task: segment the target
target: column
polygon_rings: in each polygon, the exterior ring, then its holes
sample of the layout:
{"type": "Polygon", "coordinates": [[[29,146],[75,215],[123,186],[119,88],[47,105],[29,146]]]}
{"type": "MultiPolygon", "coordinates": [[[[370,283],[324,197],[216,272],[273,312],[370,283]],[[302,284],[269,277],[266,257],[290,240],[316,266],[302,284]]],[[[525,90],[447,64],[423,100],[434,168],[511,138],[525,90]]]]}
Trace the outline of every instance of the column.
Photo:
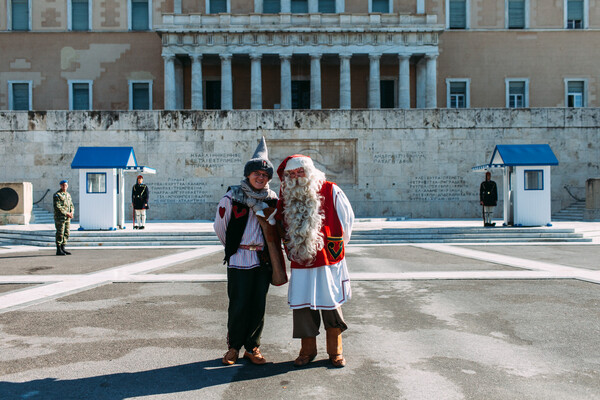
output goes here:
{"type": "Polygon", "coordinates": [[[406,109],[410,108],[410,55],[404,54],[399,54],[399,73],[398,104],[399,108],[403,108],[406,109]]]}
{"type": "Polygon", "coordinates": [[[281,13],[290,13],[291,11],[291,0],[281,0],[281,13]]]}
{"type": "Polygon", "coordinates": [[[176,109],[175,80],[175,68],[174,64],[175,60],[175,56],[171,54],[167,55],[163,55],[164,63],[164,110],[172,110],[176,109]]]}
{"type": "Polygon", "coordinates": [[[345,11],[345,0],[336,0],[336,13],[344,13],[345,11]]]}
{"type": "Polygon", "coordinates": [[[417,0],[417,14],[425,14],[425,0],[417,0]]]}
{"type": "Polygon", "coordinates": [[[192,61],[191,70],[191,109],[195,110],[199,110],[203,108],[203,88],[202,65],[202,54],[194,54],[190,56],[192,61]]]}
{"type": "Polygon", "coordinates": [[[425,108],[426,104],[425,100],[426,96],[425,90],[426,86],[426,67],[425,60],[423,57],[416,65],[416,108],[425,108]]]}
{"type": "Polygon", "coordinates": [[[318,0],[308,0],[308,12],[311,13],[318,13],[318,0]]]}
{"type": "Polygon", "coordinates": [[[434,54],[425,56],[426,60],[426,108],[437,108],[437,93],[436,89],[437,83],[437,54],[434,54]]]}
{"type": "Polygon", "coordinates": [[[280,54],[281,70],[281,84],[280,109],[292,109],[291,98],[291,54],[280,54]]]}
{"type": "Polygon", "coordinates": [[[257,13],[263,13],[263,0],[254,0],[254,12],[257,13]]]}
{"type": "Polygon", "coordinates": [[[340,60],[340,109],[351,109],[351,74],[350,63],[352,54],[349,53],[339,54],[340,60]]]}
{"type": "Polygon", "coordinates": [[[174,0],[174,13],[177,14],[181,14],[182,12],[182,0],[174,0]]]}
{"type": "Polygon", "coordinates": [[[262,87],[261,64],[261,59],[262,55],[253,53],[250,54],[251,64],[251,109],[262,109],[262,87]]]}
{"type": "Polygon", "coordinates": [[[381,54],[369,54],[370,65],[369,74],[369,90],[368,107],[372,109],[379,109],[381,104],[380,91],[380,60],[381,54]]]}
{"type": "Polygon", "coordinates": [[[220,54],[221,62],[221,110],[230,110],[233,108],[232,83],[232,75],[231,62],[232,54],[220,54]]]}
{"type": "Polygon", "coordinates": [[[322,55],[320,53],[310,54],[311,62],[311,66],[310,71],[311,75],[310,86],[310,109],[321,109],[321,65],[320,60],[322,55]]]}

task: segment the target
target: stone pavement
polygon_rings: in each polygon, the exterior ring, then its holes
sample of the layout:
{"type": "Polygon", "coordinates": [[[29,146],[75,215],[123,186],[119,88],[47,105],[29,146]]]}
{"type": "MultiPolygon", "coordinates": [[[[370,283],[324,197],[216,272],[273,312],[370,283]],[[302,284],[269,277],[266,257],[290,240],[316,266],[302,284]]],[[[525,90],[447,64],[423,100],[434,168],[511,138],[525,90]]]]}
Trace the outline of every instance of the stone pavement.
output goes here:
{"type": "MultiPolygon", "coordinates": [[[[597,240],[600,223],[575,223],[595,241],[588,244],[466,244],[348,245],[347,253],[354,297],[342,307],[350,328],[344,335],[344,353],[349,365],[341,370],[328,367],[323,334],[318,339],[319,357],[305,369],[292,367],[300,342],[291,338],[291,313],[286,304],[286,286],[270,288],[262,350],[270,364],[255,367],[244,361],[227,368],[219,361],[225,351],[227,294],[221,246],[186,248],[75,248],[72,256],[56,257],[52,249],[21,246],[0,248],[0,399],[212,399],[235,398],[258,399],[308,398],[491,399],[600,399],[600,248],[597,240]]],[[[461,226],[475,221],[397,221],[364,220],[357,225],[392,225],[404,222],[419,226],[461,226]]]]}

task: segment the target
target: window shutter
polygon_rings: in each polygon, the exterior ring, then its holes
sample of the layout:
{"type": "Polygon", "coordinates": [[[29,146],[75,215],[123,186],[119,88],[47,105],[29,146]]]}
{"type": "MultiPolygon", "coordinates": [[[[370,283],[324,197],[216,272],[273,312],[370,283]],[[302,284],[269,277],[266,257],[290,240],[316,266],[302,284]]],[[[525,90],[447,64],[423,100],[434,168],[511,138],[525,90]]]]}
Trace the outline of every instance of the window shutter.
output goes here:
{"type": "Polygon", "coordinates": [[[466,95],[466,82],[451,82],[451,86],[450,90],[451,94],[459,94],[466,95]]]}
{"type": "Polygon", "coordinates": [[[308,13],[308,0],[291,0],[291,12],[294,13],[308,13]]]}
{"type": "Polygon", "coordinates": [[[210,3],[210,12],[211,14],[220,13],[227,13],[227,0],[211,0],[210,3]]]}
{"type": "Polygon", "coordinates": [[[29,15],[28,4],[27,0],[12,0],[12,30],[26,31],[29,30],[29,15]]]}
{"type": "Polygon", "coordinates": [[[89,9],[87,0],[72,0],[71,8],[72,22],[71,26],[73,31],[84,31],[89,30],[89,9]]]}
{"type": "Polygon", "coordinates": [[[90,110],[89,94],[90,92],[89,83],[72,83],[72,110],[90,110]]]}
{"type": "Polygon", "coordinates": [[[450,15],[449,28],[454,29],[466,29],[466,2],[463,0],[450,0],[450,11],[449,9],[450,15]]]}
{"type": "Polygon", "coordinates": [[[12,88],[13,110],[29,110],[29,83],[13,83],[12,88]]]}
{"type": "Polygon", "coordinates": [[[372,0],[372,12],[386,13],[390,12],[389,8],[389,4],[388,0],[372,0]]]}
{"type": "Polygon", "coordinates": [[[509,82],[509,94],[519,94],[524,95],[525,93],[525,82],[519,81],[513,81],[509,82]]]}
{"type": "Polygon", "coordinates": [[[336,12],[335,7],[335,0],[319,0],[318,7],[319,14],[320,13],[334,13],[336,12]]]}
{"type": "Polygon", "coordinates": [[[568,84],[568,92],[571,93],[578,93],[583,94],[584,90],[584,82],[582,81],[569,81],[568,84]]]}
{"type": "Polygon", "coordinates": [[[567,18],[568,20],[581,21],[583,20],[583,0],[568,0],[568,7],[567,18]]]}
{"type": "Polygon", "coordinates": [[[263,0],[263,13],[280,13],[281,11],[281,6],[280,4],[281,0],[263,0]]]}
{"type": "Polygon", "coordinates": [[[132,0],[132,30],[149,30],[149,19],[148,0],[132,0]]]}
{"type": "Polygon", "coordinates": [[[132,83],[132,110],[150,110],[149,95],[149,83],[132,83]]]}
{"type": "Polygon", "coordinates": [[[508,28],[517,29],[525,27],[525,5],[523,0],[510,0],[508,5],[509,9],[508,8],[509,14],[509,21],[508,28]]]}

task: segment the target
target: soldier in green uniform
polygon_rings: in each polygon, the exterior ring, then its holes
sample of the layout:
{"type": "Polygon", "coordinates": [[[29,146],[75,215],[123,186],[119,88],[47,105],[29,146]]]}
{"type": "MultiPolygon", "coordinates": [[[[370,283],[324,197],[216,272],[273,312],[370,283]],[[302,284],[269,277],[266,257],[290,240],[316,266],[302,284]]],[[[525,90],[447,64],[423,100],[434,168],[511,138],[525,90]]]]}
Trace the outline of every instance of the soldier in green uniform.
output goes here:
{"type": "Polygon", "coordinates": [[[55,193],[53,197],[54,215],[56,230],[56,244],[57,250],[56,255],[59,255],[63,256],[72,254],[70,252],[66,251],[65,246],[69,237],[70,227],[70,221],[73,217],[74,213],[74,206],[70,195],[67,191],[68,187],[68,180],[64,180],[60,181],[60,185],[61,189],[55,193]]]}

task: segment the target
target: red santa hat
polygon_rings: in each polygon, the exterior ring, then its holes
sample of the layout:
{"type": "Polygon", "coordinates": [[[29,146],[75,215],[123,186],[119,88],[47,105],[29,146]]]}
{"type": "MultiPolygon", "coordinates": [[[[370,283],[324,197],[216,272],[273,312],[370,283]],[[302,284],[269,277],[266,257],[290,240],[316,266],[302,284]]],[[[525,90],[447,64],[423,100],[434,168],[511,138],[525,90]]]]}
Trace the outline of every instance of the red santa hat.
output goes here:
{"type": "Polygon", "coordinates": [[[301,168],[314,168],[314,164],[311,158],[307,156],[299,154],[295,154],[284,159],[278,168],[277,173],[281,181],[284,179],[284,172],[301,168]]]}

